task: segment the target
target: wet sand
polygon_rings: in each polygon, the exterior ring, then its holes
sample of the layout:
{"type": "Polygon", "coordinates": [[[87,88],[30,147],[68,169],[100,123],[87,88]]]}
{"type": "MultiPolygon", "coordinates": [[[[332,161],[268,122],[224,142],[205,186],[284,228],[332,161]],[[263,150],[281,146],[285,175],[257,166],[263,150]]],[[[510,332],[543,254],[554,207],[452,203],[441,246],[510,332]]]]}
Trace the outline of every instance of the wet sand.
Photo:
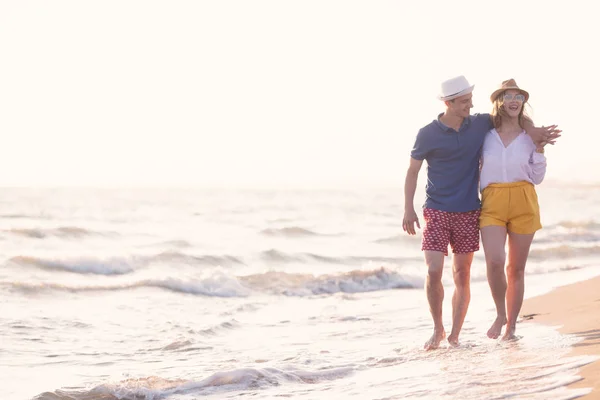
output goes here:
{"type": "MultiPolygon", "coordinates": [[[[567,334],[573,334],[583,339],[581,342],[575,344],[572,352],[573,356],[590,355],[600,356],[600,276],[589,280],[557,288],[551,292],[543,295],[525,300],[521,312],[521,317],[526,320],[560,327],[559,332],[567,334]]],[[[585,400],[600,399],[600,359],[592,363],[584,366],[578,372],[584,379],[571,385],[572,388],[592,388],[592,392],[580,398],[585,400]]]]}

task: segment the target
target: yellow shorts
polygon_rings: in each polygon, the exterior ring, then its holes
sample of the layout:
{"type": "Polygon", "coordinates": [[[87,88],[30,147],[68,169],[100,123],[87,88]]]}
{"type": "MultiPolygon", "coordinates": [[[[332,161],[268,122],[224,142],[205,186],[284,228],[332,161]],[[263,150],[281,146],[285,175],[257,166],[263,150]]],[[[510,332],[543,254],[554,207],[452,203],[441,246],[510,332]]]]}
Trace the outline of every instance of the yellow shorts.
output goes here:
{"type": "Polygon", "coordinates": [[[532,234],[542,228],[540,220],[540,214],[538,200],[534,185],[525,181],[510,183],[499,183],[491,184],[484,189],[482,195],[482,206],[480,218],[480,228],[488,226],[506,226],[508,231],[518,234],[532,234]]]}

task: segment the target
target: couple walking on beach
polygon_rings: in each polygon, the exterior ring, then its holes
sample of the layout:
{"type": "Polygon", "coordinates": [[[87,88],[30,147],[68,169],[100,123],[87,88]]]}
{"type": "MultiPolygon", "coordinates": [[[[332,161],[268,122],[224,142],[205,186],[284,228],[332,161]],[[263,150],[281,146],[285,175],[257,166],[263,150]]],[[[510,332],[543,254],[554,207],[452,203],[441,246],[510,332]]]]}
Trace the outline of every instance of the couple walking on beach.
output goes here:
{"type": "Polygon", "coordinates": [[[434,326],[433,336],[423,346],[428,350],[437,348],[446,335],[442,319],[442,306],[444,295],[442,272],[449,244],[453,253],[453,275],[455,286],[452,302],[452,329],[447,342],[456,346],[470,301],[470,270],[474,252],[479,250],[480,232],[486,260],[488,281],[498,315],[487,333],[490,338],[497,338],[502,334],[503,325],[507,325],[503,339],[515,339],[516,321],[522,305],[524,292],[524,269],[535,232],[541,228],[539,207],[535,188],[543,179],[546,171],[545,144],[554,144],[561,132],[554,126],[537,128],[524,112],[524,107],[529,98],[529,93],[519,87],[513,79],[505,81],[491,94],[492,110],[490,114],[471,114],[473,86],[463,75],[443,82],[438,98],[445,103],[446,111],[419,131],[412,151],[405,183],[405,210],[402,229],[412,236],[421,225],[413,204],[417,180],[423,161],[427,161],[426,199],[423,208],[424,226],[422,234],[422,247],[427,267],[426,291],[434,326]],[[508,238],[508,264],[506,260],[505,246],[508,238]]]}

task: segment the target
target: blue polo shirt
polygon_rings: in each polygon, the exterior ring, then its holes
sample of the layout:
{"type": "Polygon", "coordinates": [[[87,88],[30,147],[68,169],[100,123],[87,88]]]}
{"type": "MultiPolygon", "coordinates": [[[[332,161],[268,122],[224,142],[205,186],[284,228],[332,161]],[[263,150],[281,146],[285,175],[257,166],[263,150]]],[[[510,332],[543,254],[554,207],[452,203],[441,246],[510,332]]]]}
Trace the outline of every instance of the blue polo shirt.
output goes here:
{"type": "Polygon", "coordinates": [[[493,128],[492,120],[489,114],[475,114],[465,118],[458,132],[452,128],[445,125],[440,121],[441,113],[438,118],[419,130],[411,156],[417,160],[426,160],[428,165],[427,170],[426,200],[423,207],[452,212],[466,212],[479,209],[480,205],[478,186],[479,182],[479,162],[483,143],[487,132],[493,128]]]}

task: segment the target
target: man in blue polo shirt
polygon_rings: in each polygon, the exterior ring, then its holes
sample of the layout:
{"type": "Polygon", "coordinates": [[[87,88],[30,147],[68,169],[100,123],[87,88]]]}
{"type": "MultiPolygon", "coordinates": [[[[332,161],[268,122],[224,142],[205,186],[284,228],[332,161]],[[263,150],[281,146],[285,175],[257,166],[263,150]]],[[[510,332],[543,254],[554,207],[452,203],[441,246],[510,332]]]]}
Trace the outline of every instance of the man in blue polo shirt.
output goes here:
{"type": "MultiPolygon", "coordinates": [[[[442,276],[444,261],[450,243],[453,251],[453,274],[455,289],[452,300],[453,311],[452,330],[448,338],[450,345],[457,345],[459,334],[465,318],[470,300],[470,269],[474,252],[479,250],[479,225],[480,203],[478,189],[481,150],[486,133],[494,127],[489,114],[470,115],[474,85],[470,85],[463,75],[442,83],[439,99],[445,103],[446,111],[419,131],[412,152],[405,183],[405,211],[402,228],[410,235],[415,235],[415,225],[421,228],[414,207],[414,199],[418,176],[423,160],[427,160],[427,174],[426,199],[423,209],[425,224],[423,231],[422,248],[428,270],[426,284],[426,291],[434,326],[433,336],[423,346],[428,350],[437,348],[446,335],[442,319],[442,306],[444,295],[442,276]]],[[[559,135],[556,126],[537,128],[529,121],[525,129],[535,142],[545,141],[552,143],[559,135]]]]}

